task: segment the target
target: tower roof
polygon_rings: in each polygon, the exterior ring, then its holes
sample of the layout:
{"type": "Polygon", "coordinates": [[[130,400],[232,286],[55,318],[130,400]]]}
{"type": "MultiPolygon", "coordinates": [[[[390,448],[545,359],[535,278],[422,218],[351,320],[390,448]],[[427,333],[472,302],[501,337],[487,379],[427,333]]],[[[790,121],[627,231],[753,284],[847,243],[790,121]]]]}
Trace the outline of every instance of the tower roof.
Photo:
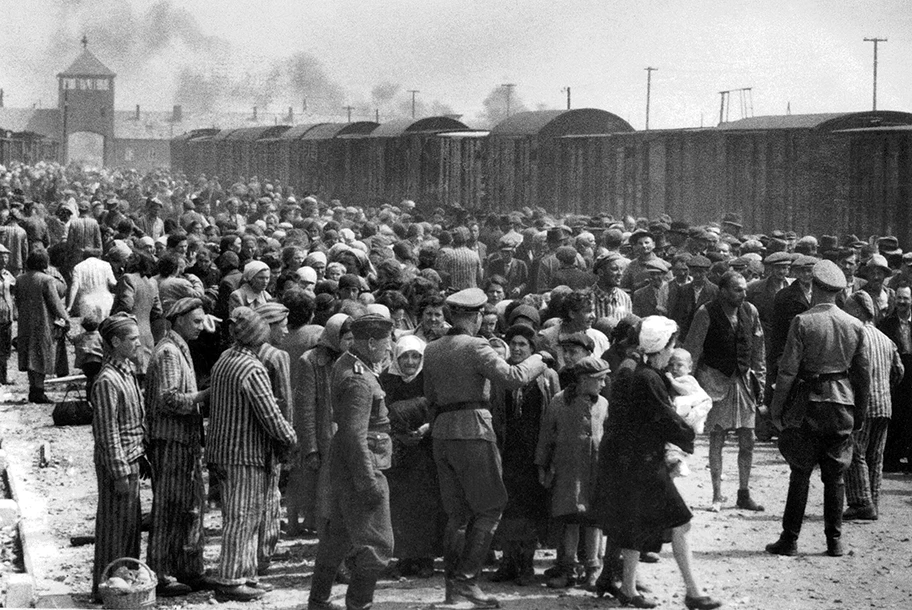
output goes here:
{"type": "Polygon", "coordinates": [[[58,74],[58,77],[114,77],[115,73],[108,68],[93,54],[86,47],[76,59],[66,70],[58,74]]]}

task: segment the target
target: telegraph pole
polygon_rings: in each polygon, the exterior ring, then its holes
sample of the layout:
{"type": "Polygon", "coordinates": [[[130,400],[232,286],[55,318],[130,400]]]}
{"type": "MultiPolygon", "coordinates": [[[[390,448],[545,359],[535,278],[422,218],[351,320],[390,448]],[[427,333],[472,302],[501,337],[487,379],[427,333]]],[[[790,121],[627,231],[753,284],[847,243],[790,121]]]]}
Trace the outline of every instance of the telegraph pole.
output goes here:
{"type": "Polygon", "coordinates": [[[351,124],[351,114],[354,107],[349,105],[350,106],[344,106],[343,109],[347,110],[347,122],[351,124]]]}
{"type": "Polygon", "coordinates": [[[509,117],[511,113],[511,96],[513,88],[516,87],[516,84],[510,83],[506,83],[501,85],[501,87],[506,88],[506,96],[507,116],[509,117]]]}
{"type": "Polygon", "coordinates": [[[647,72],[647,88],[646,111],[646,122],[645,129],[649,130],[650,107],[651,97],[651,73],[659,68],[649,67],[644,68],[647,72]]]}
{"type": "Polygon", "coordinates": [[[567,100],[567,110],[571,110],[571,87],[567,86],[562,90],[566,92],[567,100]]]}
{"type": "Polygon", "coordinates": [[[416,94],[420,92],[417,90],[408,90],[412,97],[411,115],[414,120],[416,113],[416,94]]]}
{"type": "Polygon", "coordinates": [[[878,44],[881,42],[887,42],[887,38],[879,38],[875,37],[873,38],[864,38],[864,42],[872,42],[874,46],[873,61],[873,110],[877,110],[877,80],[878,58],[878,44]]]}

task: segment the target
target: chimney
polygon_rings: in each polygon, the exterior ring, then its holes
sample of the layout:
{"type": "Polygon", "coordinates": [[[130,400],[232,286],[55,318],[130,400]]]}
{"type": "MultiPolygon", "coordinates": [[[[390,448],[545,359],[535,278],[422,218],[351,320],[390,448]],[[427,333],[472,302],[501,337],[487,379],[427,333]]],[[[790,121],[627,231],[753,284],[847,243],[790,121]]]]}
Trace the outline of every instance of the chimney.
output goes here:
{"type": "Polygon", "coordinates": [[[1,87],[0,90],[0,108],[4,107],[4,91],[1,87]]]}
{"type": "Polygon", "coordinates": [[[257,108],[255,105],[253,108],[253,116],[252,120],[255,121],[257,121],[257,108]]]}
{"type": "Polygon", "coordinates": [[[135,116],[135,120],[138,121],[140,120],[140,105],[138,104],[136,105],[135,116]]]}
{"type": "Polygon", "coordinates": [[[172,122],[178,122],[182,121],[182,105],[174,105],[173,108],[172,118],[172,122]]]}
{"type": "MultiPolygon", "coordinates": [[[[290,125],[294,123],[294,115],[292,106],[288,106],[288,112],[287,121],[290,125]]],[[[2,90],[0,90],[0,106],[2,106],[2,90]]]]}

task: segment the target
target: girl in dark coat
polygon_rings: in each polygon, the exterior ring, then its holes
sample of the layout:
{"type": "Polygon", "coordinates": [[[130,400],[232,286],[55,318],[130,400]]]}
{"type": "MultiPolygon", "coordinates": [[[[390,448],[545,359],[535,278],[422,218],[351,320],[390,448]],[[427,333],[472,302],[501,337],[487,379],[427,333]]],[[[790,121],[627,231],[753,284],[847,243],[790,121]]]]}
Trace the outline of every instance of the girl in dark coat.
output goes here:
{"type": "Polygon", "coordinates": [[[693,452],[695,435],[692,428],[676,413],[668,393],[664,372],[672,353],[678,325],[663,316],[651,316],[643,320],[638,341],[646,359],[633,370],[619,372],[612,394],[611,410],[602,445],[597,503],[602,524],[606,534],[621,550],[624,565],[622,588],[611,591],[623,604],[641,608],[652,608],[657,604],[636,592],[636,570],[642,552],[658,551],[669,538],[686,586],[685,606],[689,608],[710,609],[719,607],[722,603],[705,595],[695,580],[691,567],[692,559],[688,536],[692,514],[672,481],[664,461],[664,444],[669,441],[689,453],[693,452]]]}

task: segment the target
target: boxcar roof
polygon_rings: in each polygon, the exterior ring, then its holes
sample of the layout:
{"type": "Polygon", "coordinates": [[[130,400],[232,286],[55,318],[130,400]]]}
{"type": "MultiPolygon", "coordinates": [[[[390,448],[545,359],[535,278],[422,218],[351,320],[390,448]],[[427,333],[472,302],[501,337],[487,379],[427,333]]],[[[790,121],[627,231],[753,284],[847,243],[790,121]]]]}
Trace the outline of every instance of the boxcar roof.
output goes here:
{"type": "Polygon", "coordinates": [[[326,123],[315,126],[301,137],[302,140],[323,139],[331,139],[342,136],[349,135],[364,135],[372,132],[380,124],[370,121],[359,121],[351,123],[326,123]]]}
{"type": "Polygon", "coordinates": [[[752,117],[721,124],[717,128],[724,130],[762,130],[785,129],[814,129],[826,131],[833,131],[843,129],[912,124],[912,114],[903,112],[885,111],[869,111],[867,112],[811,114],[767,116],[752,117]]]}
{"type": "Polygon", "coordinates": [[[289,125],[274,125],[272,126],[263,126],[240,128],[227,135],[225,139],[243,141],[253,141],[265,138],[274,137],[289,129],[289,125]]]}
{"type": "Polygon", "coordinates": [[[325,125],[327,123],[311,123],[307,124],[295,125],[277,137],[282,140],[291,140],[298,139],[311,130],[321,125],[325,125]]]}
{"type": "Polygon", "coordinates": [[[370,133],[370,137],[396,137],[407,133],[464,130],[469,130],[469,127],[460,121],[448,116],[437,116],[433,117],[428,117],[416,120],[411,118],[401,119],[395,120],[382,124],[370,133]]]}
{"type": "Polygon", "coordinates": [[[599,134],[634,131],[631,125],[621,118],[607,111],[589,108],[584,109],[532,111],[516,113],[500,122],[491,129],[491,137],[517,137],[528,136],[557,137],[569,135],[599,134]]]}

